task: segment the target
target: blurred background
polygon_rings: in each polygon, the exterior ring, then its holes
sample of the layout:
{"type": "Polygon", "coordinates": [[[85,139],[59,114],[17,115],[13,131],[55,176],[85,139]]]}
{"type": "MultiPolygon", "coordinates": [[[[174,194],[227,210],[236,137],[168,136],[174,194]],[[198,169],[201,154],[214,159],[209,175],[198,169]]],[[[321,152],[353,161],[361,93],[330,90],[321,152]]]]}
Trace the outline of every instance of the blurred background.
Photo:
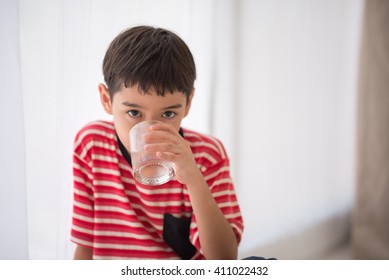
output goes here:
{"type": "Polygon", "coordinates": [[[69,241],[72,205],[72,147],[75,134],[85,123],[98,119],[110,120],[101,107],[97,87],[103,80],[101,65],[107,46],[119,32],[134,25],[143,24],[162,27],[174,31],[186,41],[194,56],[198,73],[195,98],[190,114],[184,121],[183,126],[216,136],[225,144],[232,163],[232,174],[245,223],[245,230],[239,250],[239,258],[253,255],[283,259],[318,259],[389,258],[389,202],[389,131],[388,99],[389,85],[388,1],[362,0],[120,0],[0,0],[0,75],[1,97],[0,180],[0,259],[72,259],[75,246],[69,241]]]}

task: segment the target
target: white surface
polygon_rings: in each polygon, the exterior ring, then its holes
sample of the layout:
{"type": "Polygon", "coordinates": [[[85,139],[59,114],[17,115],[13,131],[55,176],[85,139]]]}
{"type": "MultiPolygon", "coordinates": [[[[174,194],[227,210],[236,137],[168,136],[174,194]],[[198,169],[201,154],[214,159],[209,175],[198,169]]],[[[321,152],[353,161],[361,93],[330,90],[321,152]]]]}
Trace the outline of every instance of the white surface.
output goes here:
{"type": "MultiPolygon", "coordinates": [[[[326,224],[332,217],[349,213],[352,207],[355,183],[354,173],[356,81],[362,6],[361,1],[266,1],[246,0],[241,2],[241,29],[240,46],[241,60],[238,70],[240,83],[239,88],[239,103],[234,112],[238,120],[236,148],[238,152],[238,193],[246,224],[246,228],[241,248],[241,255],[251,252],[261,254],[260,247],[295,236],[304,237],[304,229],[309,229],[318,224],[326,224]]],[[[323,244],[334,245],[348,232],[349,223],[337,223],[337,227],[324,232],[317,232],[313,240],[302,242],[295,254],[301,256],[308,256],[323,244]]],[[[294,252],[283,252],[291,258],[294,252]]]]}
{"type": "Polygon", "coordinates": [[[17,1],[0,1],[0,36],[1,40],[0,47],[0,83],[2,88],[1,92],[0,113],[0,128],[1,132],[0,145],[0,231],[0,259],[28,259],[27,225],[25,159],[22,89],[21,87],[18,22],[19,18],[17,1]]]}

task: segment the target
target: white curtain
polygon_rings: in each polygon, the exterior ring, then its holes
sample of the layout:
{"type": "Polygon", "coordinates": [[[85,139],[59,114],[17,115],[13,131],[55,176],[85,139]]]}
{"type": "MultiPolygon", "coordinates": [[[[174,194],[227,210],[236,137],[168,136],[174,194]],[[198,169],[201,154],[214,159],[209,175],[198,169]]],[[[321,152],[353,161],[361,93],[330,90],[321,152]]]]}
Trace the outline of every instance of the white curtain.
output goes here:
{"type": "Polygon", "coordinates": [[[0,129],[1,133],[0,142],[0,260],[5,259],[28,259],[27,224],[26,195],[25,159],[23,113],[23,103],[21,83],[19,47],[19,35],[18,26],[19,14],[17,2],[9,2],[0,1],[0,82],[2,89],[0,95],[2,100],[0,103],[0,129]]]}
{"type": "MultiPolygon", "coordinates": [[[[101,70],[102,59],[110,41],[122,30],[137,24],[146,24],[168,28],[176,32],[187,42],[195,57],[198,73],[194,103],[188,118],[184,120],[184,126],[215,135],[223,141],[231,158],[233,175],[246,226],[239,256],[256,255],[269,255],[281,258],[313,258],[345,240],[348,232],[348,214],[351,210],[354,192],[354,128],[355,78],[359,40],[359,23],[363,0],[323,1],[283,0],[109,0],[66,1],[62,0],[19,0],[19,22],[20,52],[24,125],[19,125],[25,136],[26,187],[28,222],[28,250],[30,259],[71,259],[74,247],[69,241],[72,195],[72,144],[75,133],[84,123],[97,119],[108,119],[99,103],[97,84],[103,81],[101,70]]],[[[10,118],[8,113],[0,112],[3,119],[10,118]]]]}
{"type": "Polygon", "coordinates": [[[121,31],[133,25],[144,24],[159,26],[173,30],[185,40],[193,52],[198,69],[198,78],[196,84],[196,101],[188,118],[183,124],[204,132],[210,132],[210,96],[212,77],[211,59],[212,45],[212,25],[213,1],[191,1],[187,0],[153,1],[136,0],[128,1],[108,1],[90,0],[84,1],[42,0],[36,1],[20,0],[20,20],[21,52],[26,142],[27,184],[29,223],[29,247],[30,257],[34,259],[56,259],[71,258],[74,250],[73,245],[69,241],[72,194],[72,142],[76,132],[86,123],[96,119],[110,119],[102,110],[96,85],[103,81],[101,66],[106,49],[113,38],[121,31]]]}

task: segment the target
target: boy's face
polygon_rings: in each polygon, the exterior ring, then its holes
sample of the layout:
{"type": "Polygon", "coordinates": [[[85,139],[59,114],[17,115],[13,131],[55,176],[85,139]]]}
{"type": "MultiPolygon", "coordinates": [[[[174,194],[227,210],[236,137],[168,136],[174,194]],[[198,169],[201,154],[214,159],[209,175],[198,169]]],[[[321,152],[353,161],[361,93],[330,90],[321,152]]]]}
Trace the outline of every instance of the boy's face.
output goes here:
{"type": "Polygon", "coordinates": [[[102,105],[107,113],[113,115],[113,120],[118,137],[127,150],[130,151],[129,136],[129,132],[133,126],[143,121],[154,120],[170,124],[178,131],[181,125],[182,120],[188,113],[190,108],[193,92],[188,101],[185,94],[180,92],[166,93],[165,96],[158,96],[154,91],[150,90],[150,93],[144,94],[138,91],[138,85],[126,88],[122,87],[120,91],[115,94],[111,101],[108,90],[104,84],[99,84],[99,88],[102,105]]]}

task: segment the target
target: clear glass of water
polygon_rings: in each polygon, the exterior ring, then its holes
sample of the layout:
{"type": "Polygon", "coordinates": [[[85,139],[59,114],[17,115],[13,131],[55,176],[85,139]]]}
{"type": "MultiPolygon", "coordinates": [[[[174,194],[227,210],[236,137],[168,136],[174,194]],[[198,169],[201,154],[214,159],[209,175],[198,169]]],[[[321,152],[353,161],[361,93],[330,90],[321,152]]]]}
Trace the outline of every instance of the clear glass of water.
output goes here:
{"type": "Polygon", "coordinates": [[[170,162],[157,158],[156,153],[152,153],[144,151],[144,144],[143,135],[144,135],[150,132],[150,126],[159,122],[155,121],[144,121],[134,126],[130,131],[130,140],[131,158],[134,175],[135,180],[144,185],[154,186],[163,184],[171,180],[174,176],[174,164],[170,162]]]}

